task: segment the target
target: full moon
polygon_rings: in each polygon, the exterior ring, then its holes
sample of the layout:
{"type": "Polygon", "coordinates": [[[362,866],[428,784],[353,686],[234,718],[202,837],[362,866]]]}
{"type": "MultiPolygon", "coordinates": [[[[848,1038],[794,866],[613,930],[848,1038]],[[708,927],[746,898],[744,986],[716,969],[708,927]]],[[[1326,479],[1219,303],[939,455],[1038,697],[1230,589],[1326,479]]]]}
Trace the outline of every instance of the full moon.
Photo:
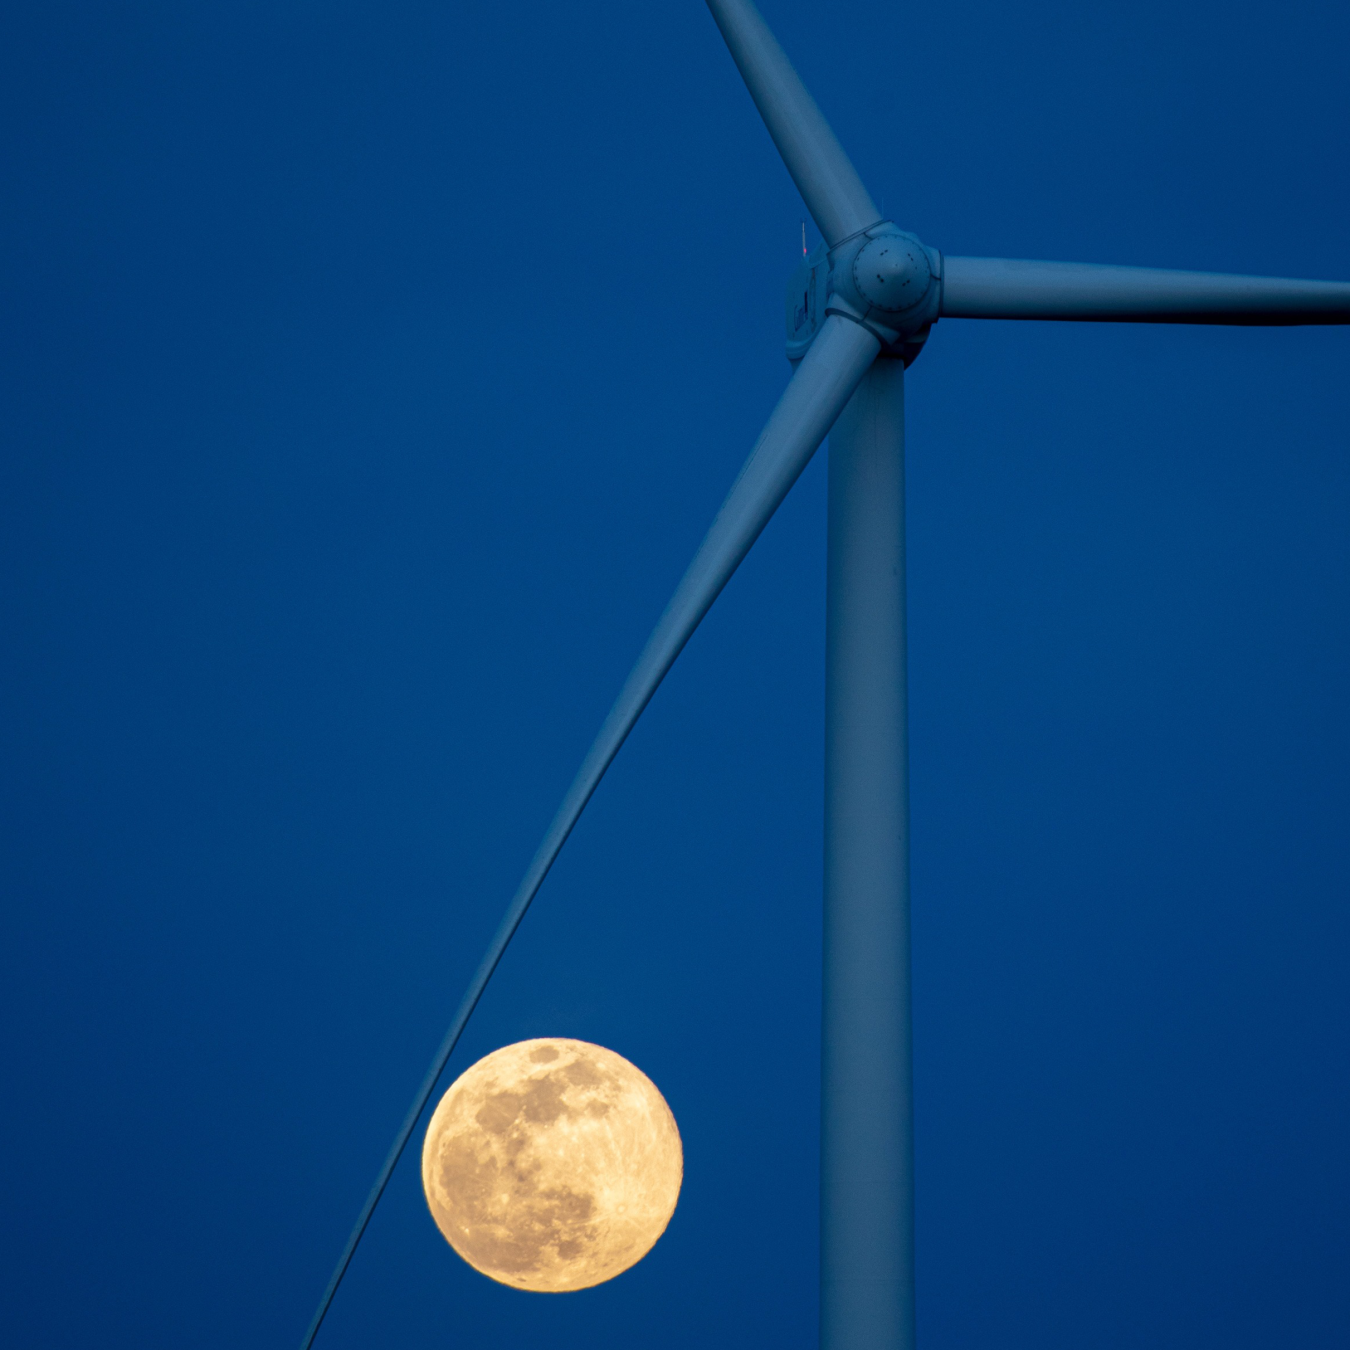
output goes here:
{"type": "Polygon", "coordinates": [[[657,1087],[629,1061],[604,1047],[570,1039],[533,1039],[499,1049],[471,1066],[448,1090],[436,1108],[425,1137],[422,1158],[423,1185],[430,1211],[443,1236],[466,1262],[494,1280],[526,1291],[561,1292],[591,1287],[613,1278],[643,1258],[663,1233],[676,1206],[682,1179],[682,1148],[674,1117],[657,1087]]]}

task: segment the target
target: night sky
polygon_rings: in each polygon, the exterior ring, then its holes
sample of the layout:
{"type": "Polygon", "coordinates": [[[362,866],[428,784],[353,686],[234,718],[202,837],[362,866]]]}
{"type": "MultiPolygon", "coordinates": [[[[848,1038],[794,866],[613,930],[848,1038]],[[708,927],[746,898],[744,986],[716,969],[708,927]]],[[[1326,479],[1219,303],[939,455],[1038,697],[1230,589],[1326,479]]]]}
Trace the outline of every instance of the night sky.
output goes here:
{"type": "MultiPolygon", "coordinates": [[[[805,214],[703,3],[42,2],[0,14],[0,428],[0,1011],[4,1072],[0,1343],[36,1347],[294,1347],[462,990],[609,704],[786,381],[781,306],[805,214]]],[[[1350,331],[945,322],[907,376],[919,1337],[926,1350],[1343,1347],[1350,1333],[1350,331]]],[[[316,1347],[815,1347],[825,454],[819,454],[694,638],[595,797],[483,1001],[442,1085],[492,1048],[535,1035],[591,1039],[633,1059],[665,1092],[685,1141],[686,1183],[671,1228],[646,1260],[611,1284],[571,1296],[522,1295],[473,1273],[439,1237],[405,1158],[316,1347]]],[[[886,214],[944,251],[1350,279],[1350,10],[1343,4],[764,0],[763,10],[886,214]]]]}

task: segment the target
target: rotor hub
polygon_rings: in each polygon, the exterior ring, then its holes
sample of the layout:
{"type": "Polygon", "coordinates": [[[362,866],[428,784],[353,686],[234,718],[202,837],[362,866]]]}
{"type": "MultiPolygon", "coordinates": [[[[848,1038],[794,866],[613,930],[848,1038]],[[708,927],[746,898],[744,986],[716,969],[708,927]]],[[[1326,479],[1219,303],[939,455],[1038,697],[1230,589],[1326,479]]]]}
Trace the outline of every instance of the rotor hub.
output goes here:
{"type": "Polygon", "coordinates": [[[912,236],[898,234],[870,237],[853,259],[851,270],[853,283],[859,295],[874,309],[886,314],[899,315],[921,303],[932,279],[929,260],[921,244],[912,236]]]}
{"type": "Polygon", "coordinates": [[[860,324],[877,336],[885,355],[902,359],[907,366],[915,359],[940,311],[942,283],[942,255],[890,221],[884,221],[846,239],[828,251],[824,244],[803,261],[788,286],[787,304],[788,356],[793,362],[804,356],[827,314],[835,313],[860,324]]]}

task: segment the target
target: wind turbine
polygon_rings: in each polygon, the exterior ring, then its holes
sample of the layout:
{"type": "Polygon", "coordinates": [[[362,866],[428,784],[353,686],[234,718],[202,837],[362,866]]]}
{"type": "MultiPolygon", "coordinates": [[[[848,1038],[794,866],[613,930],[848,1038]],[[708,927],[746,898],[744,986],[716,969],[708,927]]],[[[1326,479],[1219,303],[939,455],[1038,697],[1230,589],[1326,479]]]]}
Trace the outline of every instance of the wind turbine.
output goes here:
{"type": "Polygon", "coordinates": [[[488,981],[593,792],[675,659],[824,439],[829,435],[821,1220],[821,1343],[825,1350],[910,1350],[914,1343],[913,1176],[907,796],[904,493],[904,374],[941,318],[1277,325],[1350,323],[1350,284],[1056,262],[948,257],[882,216],[847,156],[751,0],[706,0],[752,98],[823,239],[789,281],[786,300],[787,354],[795,372],[596,737],[509,907],[360,1213],[302,1345],[309,1349],[381,1195],[488,981]]]}

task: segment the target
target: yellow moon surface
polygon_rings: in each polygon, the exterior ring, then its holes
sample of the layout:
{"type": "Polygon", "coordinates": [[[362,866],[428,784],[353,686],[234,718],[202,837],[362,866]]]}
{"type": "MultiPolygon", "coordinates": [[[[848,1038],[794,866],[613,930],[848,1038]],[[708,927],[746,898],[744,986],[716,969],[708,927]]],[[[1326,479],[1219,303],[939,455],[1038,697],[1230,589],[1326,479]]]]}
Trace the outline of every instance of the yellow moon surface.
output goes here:
{"type": "Polygon", "coordinates": [[[657,1087],[629,1061],[604,1047],[571,1039],[533,1039],[501,1048],[474,1064],[450,1087],[436,1108],[425,1137],[422,1158],[423,1187],[431,1213],[442,1234],[465,1261],[492,1279],[526,1291],[563,1292],[594,1286],[617,1276],[645,1256],[663,1233],[674,1211],[682,1182],[682,1148],[674,1117],[657,1087]]]}

